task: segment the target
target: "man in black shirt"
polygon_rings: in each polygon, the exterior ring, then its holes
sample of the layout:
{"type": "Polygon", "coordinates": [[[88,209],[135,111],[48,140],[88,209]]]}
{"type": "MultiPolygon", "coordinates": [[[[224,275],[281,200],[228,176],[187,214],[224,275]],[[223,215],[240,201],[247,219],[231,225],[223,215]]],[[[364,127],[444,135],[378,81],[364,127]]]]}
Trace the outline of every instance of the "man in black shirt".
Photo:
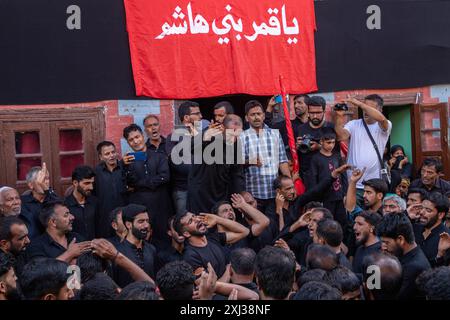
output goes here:
{"type": "Polygon", "coordinates": [[[72,173],[72,180],[73,190],[71,194],[65,198],[65,204],[73,216],[74,216],[73,227],[74,232],[78,233],[83,236],[84,239],[91,240],[95,238],[95,228],[98,214],[97,209],[98,211],[97,198],[91,194],[94,188],[95,173],[91,167],[87,166],[77,166],[72,173]]]}
{"type": "Polygon", "coordinates": [[[416,241],[426,256],[431,265],[435,266],[437,261],[436,261],[438,250],[438,246],[441,233],[449,233],[450,231],[443,223],[450,206],[448,199],[440,193],[432,193],[422,201],[422,209],[420,212],[420,223],[414,225],[414,229],[416,241]]]}
{"type": "Polygon", "coordinates": [[[363,272],[363,262],[365,257],[374,252],[381,252],[381,242],[377,236],[376,229],[377,224],[381,221],[381,216],[367,211],[362,211],[355,219],[355,223],[353,227],[354,232],[355,236],[357,249],[353,259],[352,266],[353,270],[357,275],[361,276],[363,272]]]}
{"type": "Polygon", "coordinates": [[[184,244],[185,238],[177,233],[173,225],[174,217],[170,217],[168,223],[168,229],[167,233],[171,240],[171,245],[164,248],[158,248],[156,263],[156,271],[160,270],[163,266],[170,262],[175,261],[182,260],[183,258],[184,244]]]}
{"type": "Polygon", "coordinates": [[[442,163],[438,160],[434,158],[426,158],[423,162],[420,173],[421,173],[421,177],[415,180],[411,183],[410,188],[420,188],[424,189],[428,192],[438,192],[444,195],[448,191],[450,191],[450,183],[440,178],[443,168],[442,163]]]}
{"type": "Polygon", "coordinates": [[[166,143],[166,137],[161,136],[160,129],[160,123],[159,118],[155,115],[150,114],[145,117],[143,121],[144,129],[148,137],[146,144],[147,148],[151,151],[160,152],[168,156],[168,147],[166,143]]]}
{"type": "Polygon", "coordinates": [[[230,277],[231,283],[240,285],[256,292],[259,294],[258,287],[254,281],[254,276],[255,272],[256,254],[252,249],[248,248],[240,248],[233,251],[230,256],[230,277]]]}
{"type": "Polygon", "coordinates": [[[124,166],[124,170],[127,186],[129,190],[129,195],[128,199],[129,203],[140,204],[145,206],[150,217],[153,231],[152,236],[153,243],[160,245],[169,244],[169,240],[166,234],[166,226],[168,218],[173,214],[172,202],[169,193],[169,188],[170,174],[167,156],[161,152],[154,152],[147,148],[142,130],[137,124],[132,124],[123,129],[123,136],[133,150],[135,154],[140,155],[137,159],[134,154],[128,154],[123,157],[124,166]]]}
{"type": "Polygon", "coordinates": [[[0,300],[20,300],[20,295],[17,286],[17,278],[14,270],[15,260],[11,254],[7,254],[0,251],[0,300]]]}
{"type": "Polygon", "coordinates": [[[200,275],[202,271],[206,270],[209,262],[219,277],[223,275],[227,263],[223,249],[223,245],[234,243],[244,238],[249,234],[249,230],[237,222],[222,218],[216,215],[210,214],[195,215],[189,212],[180,215],[176,215],[174,222],[174,228],[178,234],[184,236],[187,242],[183,256],[184,260],[188,262],[193,268],[196,275],[200,275]],[[208,230],[216,226],[223,227],[224,233],[214,232],[208,232],[208,230]]]}
{"type": "Polygon", "coordinates": [[[11,254],[15,260],[15,271],[17,275],[20,275],[22,269],[26,262],[26,249],[30,243],[30,240],[28,234],[28,230],[24,222],[20,219],[14,216],[10,216],[4,218],[0,220],[0,252],[11,254]]]}
{"type": "Polygon", "coordinates": [[[46,226],[46,230],[44,234],[32,241],[27,250],[28,261],[40,257],[54,258],[70,263],[82,254],[91,250],[91,241],[81,242],[83,239],[81,235],[72,232],[72,226],[74,217],[62,201],[54,201],[46,205],[43,209],[40,216],[42,224],[46,226]]]}
{"type": "Polygon", "coordinates": [[[97,146],[97,150],[99,158],[102,162],[95,167],[94,195],[97,197],[98,203],[98,213],[95,233],[97,238],[98,237],[106,238],[112,236],[112,231],[110,227],[110,212],[117,207],[125,205],[126,201],[125,197],[126,189],[125,183],[123,179],[123,172],[122,165],[118,160],[118,156],[115,145],[109,141],[102,141],[97,146]]]}
{"type": "MultiPolygon", "coordinates": [[[[308,101],[308,123],[302,124],[300,125],[298,130],[297,147],[299,152],[300,170],[300,175],[304,182],[307,189],[312,187],[314,185],[311,180],[311,172],[310,172],[312,157],[319,152],[320,146],[318,142],[322,136],[322,130],[328,127],[334,129],[334,124],[325,121],[325,113],[326,103],[325,99],[319,96],[313,96],[308,101]],[[313,139],[309,145],[309,148],[305,148],[301,147],[302,143],[307,141],[304,139],[309,136],[313,139]]],[[[335,144],[335,152],[340,152],[339,144],[335,144]]]]}
{"type": "Polygon", "coordinates": [[[40,213],[44,205],[47,203],[58,199],[58,197],[50,187],[50,180],[48,171],[44,162],[42,167],[32,167],[26,176],[27,184],[29,190],[21,196],[22,203],[21,214],[19,217],[26,223],[29,233],[30,240],[32,240],[40,235],[44,232],[45,227],[40,224],[39,217],[40,213]]]}
{"type": "Polygon", "coordinates": [[[412,225],[408,217],[402,213],[385,215],[377,227],[379,235],[382,241],[382,249],[398,257],[401,263],[403,270],[403,276],[402,285],[398,297],[400,299],[405,300],[424,298],[418,291],[416,284],[416,278],[424,271],[431,267],[425,255],[418,245],[416,244],[412,225]]]}
{"type": "MultiPolygon", "coordinates": [[[[133,204],[130,204],[122,209],[122,214],[123,220],[128,231],[128,233],[124,241],[117,246],[117,250],[141,268],[152,278],[154,278],[154,265],[156,250],[153,246],[145,241],[149,230],[149,216],[145,206],[133,204]]],[[[115,266],[114,271],[114,279],[120,287],[124,287],[134,281],[129,273],[119,267],[115,266]]]]}

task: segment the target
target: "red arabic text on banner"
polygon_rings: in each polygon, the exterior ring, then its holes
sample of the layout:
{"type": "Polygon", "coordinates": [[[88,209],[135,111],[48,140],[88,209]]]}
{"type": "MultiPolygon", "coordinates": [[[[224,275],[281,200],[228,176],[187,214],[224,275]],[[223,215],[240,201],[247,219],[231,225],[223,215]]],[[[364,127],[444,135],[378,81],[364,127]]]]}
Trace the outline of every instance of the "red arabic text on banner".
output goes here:
{"type": "Polygon", "coordinates": [[[278,92],[278,75],[282,74],[289,80],[285,84],[287,92],[294,93],[317,91],[314,41],[315,21],[313,0],[226,0],[124,0],[132,64],[137,96],[141,95],[164,99],[184,99],[242,93],[257,95],[272,95],[278,92]]]}

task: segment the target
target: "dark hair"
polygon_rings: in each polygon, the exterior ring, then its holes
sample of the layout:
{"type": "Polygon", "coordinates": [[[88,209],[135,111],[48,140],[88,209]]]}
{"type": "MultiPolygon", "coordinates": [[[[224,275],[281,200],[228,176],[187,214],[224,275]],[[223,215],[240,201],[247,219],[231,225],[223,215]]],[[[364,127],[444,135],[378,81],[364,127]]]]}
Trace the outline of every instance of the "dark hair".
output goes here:
{"type": "Polygon", "coordinates": [[[306,265],[308,269],[321,269],[327,271],[333,270],[335,268],[339,265],[338,258],[336,254],[329,246],[317,244],[311,244],[308,248],[306,259],[306,265]]]}
{"type": "Polygon", "coordinates": [[[413,229],[412,225],[408,217],[403,213],[397,213],[393,214],[389,214],[385,215],[377,227],[378,235],[382,237],[386,237],[394,239],[398,238],[399,236],[403,236],[408,244],[412,244],[415,240],[413,229]]]}
{"type": "Polygon", "coordinates": [[[285,299],[291,291],[294,280],[296,264],[294,256],[290,252],[280,248],[267,246],[257,253],[255,268],[256,276],[260,290],[267,296],[277,299],[285,299]]]}
{"type": "Polygon", "coordinates": [[[318,222],[317,228],[316,232],[318,237],[323,238],[326,243],[327,244],[332,247],[336,247],[340,245],[343,239],[343,233],[342,228],[338,222],[330,219],[326,219],[318,222]]]}
{"type": "Polygon", "coordinates": [[[384,197],[388,191],[388,187],[385,181],[381,179],[376,178],[374,179],[370,179],[362,182],[363,185],[366,186],[370,187],[374,189],[376,193],[382,193],[384,197]]]}
{"type": "Polygon", "coordinates": [[[98,273],[102,273],[107,269],[108,265],[107,261],[94,254],[91,252],[86,252],[79,256],[76,261],[77,265],[80,269],[81,275],[81,283],[83,284],[91,279],[98,273]]]}
{"type": "Polygon", "coordinates": [[[326,105],[326,101],[323,97],[319,96],[313,96],[308,99],[308,104],[307,102],[308,107],[313,106],[318,106],[322,107],[322,110],[325,111],[326,105]]]}
{"type": "Polygon", "coordinates": [[[195,107],[199,107],[199,104],[195,102],[191,101],[185,101],[180,105],[178,109],[178,113],[180,121],[182,121],[184,120],[184,116],[189,115],[190,115],[191,111],[191,108],[195,107]]]}
{"type": "Polygon", "coordinates": [[[25,223],[19,218],[15,216],[7,216],[0,219],[0,240],[6,240],[8,241],[12,239],[12,234],[11,229],[13,225],[24,225],[25,223]]]}
{"type": "Polygon", "coordinates": [[[174,230],[180,235],[182,235],[184,230],[183,231],[183,226],[181,222],[181,221],[184,217],[185,216],[190,212],[186,211],[185,212],[176,214],[174,218],[173,225],[174,230]]]}
{"type": "Polygon", "coordinates": [[[304,207],[304,210],[307,211],[314,208],[319,208],[323,206],[324,205],[320,202],[314,201],[310,201],[312,202],[308,202],[304,207]]]}
{"type": "Polygon", "coordinates": [[[84,165],[80,165],[75,168],[72,173],[72,181],[77,181],[79,182],[83,180],[84,179],[90,179],[94,177],[96,175],[93,169],[89,166],[84,165]]]}
{"type": "Polygon", "coordinates": [[[293,300],[305,300],[309,301],[318,300],[342,300],[342,293],[328,284],[323,282],[313,281],[309,282],[305,283],[295,295],[293,300]]]}
{"type": "Polygon", "coordinates": [[[1,277],[9,272],[15,265],[15,259],[13,255],[9,253],[5,253],[0,250],[0,277],[1,277]]]}
{"type": "Polygon", "coordinates": [[[157,120],[159,124],[160,121],[158,116],[153,114],[148,114],[143,120],[143,126],[145,126],[145,123],[148,119],[153,118],[157,120]]]}
{"type": "Polygon", "coordinates": [[[118,297],[118,300],[139,300],[144,301],[155,300],[159,300],[159,295],[155,291],[155,287],[152,283],[145,281],[138,281],[130,284],[123,288],[121,292],[118,297]]]}
{"type": "Polygon", "coordinates": [[[216,203],[215,203],[213,207],[211,209],[211,213],[217,215],[219,210],[221,206],[227,204],[231,205],[230,202],[226,201],[220,201],[216,203]]]}
{"type": "Polygon", "coordinates": [[[368,100],[376,102],[379,107],[382,108],[384,104],[384,101],[382,97],[377,94],[372,94],[365,97],[364,100],[368,100]]]}
{"type": "Polygon", "coordinates": [[[326,220],[333,220],[333,215],[329,209],[322,207],[316,207],[318,208],[313,208],[312,212],[316,212],[317,211],[322,213],[323,215],[321,221],[326,220]]]}
{"type": "MultiPolygon", "coordinates": [[[[382,219],[382,218],[378,213],[374,213],[370,211],[362,211],[361,213],[356,216],[362,218],[368,223],[372,226],[373,226],[376,231],[376,226],[379,224],[382,219]]],[[[376,235],[376,232],[375,233],[376,235]]]]}
{"type": "Polygon", "coordinates": [[[222,102],[218,102],[213,108],[213,110],[216,110],[222,108],[222,107],[225,108],[226,114],[234,114],[234,110],[232,104],[230,102],[226,101],[220,101],[222,102]]]}
{"type": "Polygon", "coordinates": [[[420,194],[421,201],[422,201],[428,196],[428,192],[424,189],[420,188],[409,188],[408,191],[407,196],[409,196],[411,194],[416,194],[414,193],[420,194]]]}
{"type": "Polygon", "coordinates": [[[55,199],[55,200],[47,202],[45,202],[41,211],[39,215],[39,220],[44,227],[46,228],[48,225],[48,221],[54,216],[55,212],[55,208],[58,206],[66,206],[63,201],[59,199],[55,199]]]}
{"type": "Polygon", "coordinates": [[[254,250],[249,248],[240,248],[232,251],[230,255],[230,263],[233,270],[236,274],[248,276],[254,273],[256,258],[256,254],[254,250]]]}
{"type": "Polygon", "coordinates": [[[245,110],[245,114],[247,115],[249,111],[253,108],[258,107],[260,107],[264,113],[264,109],[262,105],[259,101],[255,100],[251,100],[246,103],[244,108],[245,110]]]}
{"type": "Polygon", "coordinates": [[[118,294],[117,293],[118,285],[107,275],[103,273],[96,273],[93,277],[82,286],[80,291],[79,298],[81,300],[116,300],[118,294]]]}
{"type": "Polygon", "coordinates": [[[330,140],[336,140],[337,138],[336,134],[333,128],[329,127],[323,127],[321,131],[321,140],[325,140],[323,141],[330,140]]]}
{"type": "Polygon", "coordinates": [[[282,181],[285,180],[292,180],[292,178],[288,176],[284,175],[280,175],[276,177],[273,182],[273,188],[276,189],[274,190],[281,189],[282,185],[282,181]]]}
{"type": "Polygon", "coordinates": [[[136,124],[134,123],[133,123],[123,129],[123,136],[125,140],[128,140],[128,137],[131,132],[137,131],[143,134],[142,128],[136,124]]]}
{"type": "Polygon", "coordinates": [[[296,100],[303,97],[306,105],[308,105],[308,102],[310,98],[310,96],[306,94],[297,94],[299,95],[295,95],[293,100],[295,101],[296,100]]]}
{"type": "Polygon", "coordinates": [[[444,195],[447,197],[450,197],[450,190],[446,192],[445,193],[444,195]]]}
{"type": "Polygon", "coordinates": [[[300,288],[305,284],[309,282],[314,281],[327,282],[328,280],[326,271],[321,269],[311,269],[313,270],[308,270],[302,273],[298,279],[297,283],[299,288],[300,288]]]}
{"type": "Polygon", "coordinates": [[[442,266],[434,269],[430,269],[425,271],[416,279],[416,283],[418,287],[425,295],[428,300],[450,300],[450,285],[449,281],[450,277],[450,267],[446,266],[442,266]]]}
{"type": "Polygon", "coordinates": [[[373,275],[373,271],[369,270],[369,266],[377,266],[380,271],[380,287],[377,289],[369,289],[376,300],[396,300],[402,284],[402,267],[399,261],[395,256],[381,252],[375,252],[366,256],[363,260],[363,270],[362,274],[363,278],[363,283],[367,283],[369,277],[373,275]]]}
{"type": "Polygon", "coordinates": [[[156,278],[156,282],[162,297],[166,300],[192,300],[192,296],[194,287],[195,276],[194,276],[192,267],[186,261],[174,261],[167,264],[158,271],[156,278]]]}
{"type": "Polygon", "coordinates": [[[118,222],[117,220],[117,216],[122,213],[122,211],[123,207],[118,207],[114,209],[110,212],[109,219],[110,219],[110,223],[114,222],[118,222]]]}
{"type": "Polygon", "coordinates": [[[42,298],[48,294],[58,295],[60,291],[66,284],[69,277],[69,273],[67,273],[68,263],[56,259],[46,258],[37,258],[32,260],[24,266],[23,270],[19,279],[19,282],[22,293],[27,300],[37,300],[42,298]]]}
{"type": "Polygon", "coordinates": [[[116,148],[113,142],[109,141],[103,141],[99,143],[96,148],[98,154],[100,155],[102,151],[102,149],[103,147],[112,146],[115,148],[116,148]]]}
{"type": "Polygon", "coordinates": [[[426,166],[430,167],[434,166],[436,170],[437,173],[441,173],[443,169],[443,166],[441,161],[435,158],[425,158],[422,164],[422,167],[426,166]]]}
{"type": "Polygon", "coordinates": [[[424,200],[427,200],[434,204],[435,208],[436,208],[438,213],[443,213],[447,214],[448,210],[449,212],[450,203],[447,197],[438,192],[434,192],[427,195],[424,200]]]}
{"type": "Polygon", "coordinates": [[[342,266],[338,266],[338,267],[328,272],[327,276],[330,282],[337,286],[340,291],[344,294],[347,293],[352,292],[359,289],[361,285],[361,282],[357,276],[352,271],[347,268],[342,266]]]}
{"type": "Polygon", "coordinates": [[[390,150],[390,155],[392,156],[396,151],[400,150],[404,153],[402,154],[405,154],[405,150],[404,150],[403,146],[399,145],[395,145],[391,147],[390,150]]]}

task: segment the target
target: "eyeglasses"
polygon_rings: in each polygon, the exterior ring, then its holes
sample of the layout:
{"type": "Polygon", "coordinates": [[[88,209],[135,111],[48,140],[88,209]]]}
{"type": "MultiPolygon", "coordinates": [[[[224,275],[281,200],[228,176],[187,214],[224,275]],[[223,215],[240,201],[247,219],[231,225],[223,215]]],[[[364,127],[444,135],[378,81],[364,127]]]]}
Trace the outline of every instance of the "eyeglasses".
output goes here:
{"type": "Polygon", "coordinates": [[[201,115],[201,112],[193,112],[191,113],[189,114],[191,115],[201,115]]]}

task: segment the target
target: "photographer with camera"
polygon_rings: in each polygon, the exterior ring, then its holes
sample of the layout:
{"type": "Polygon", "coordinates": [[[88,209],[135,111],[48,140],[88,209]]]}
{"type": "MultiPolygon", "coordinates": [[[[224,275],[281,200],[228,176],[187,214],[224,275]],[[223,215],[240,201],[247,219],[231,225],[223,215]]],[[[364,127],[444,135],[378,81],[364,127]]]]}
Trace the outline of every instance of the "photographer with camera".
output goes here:
{"type": "Polygon", "coordinates": [[[345,103],[349,103],[358,107],[363,111],[363,119],[353,120],[345,124],[345,110],[335,110],[336,118],[336,130],[339,141],[350,139],[347,163],[358,168],[367,168],[364,174],[357,184],[357,197],[359,206],[363,206],[363,199],[364,189],[363,182],[371,179],[380,178],[388,183],[390,178],[387,175],[387,170],[384,166],[381,152],[384,150],[392,129],[392,123],[382,114],[383,100],[379,95],[374,94],[365,97],[364,102],[358,100],[354,98],[349,98],[344,100],[345,103]]]}
{"type": "MultiPolygon", "coordinates": [[[[311,161],[314,155],[318,153],[320,149],[320,139],[323,137],[323,128],[331,128],[334,133],[334,124],[329,122],[325,121],[325,112],[326,102],[324,98],[319,96],[314,96],[307,100],[308,108],[308,122],[303,124],[298,127],[297,150],[299,154],[300,168],[300,175],[307,189],[311,188],[314,184],[311,174],[311,161]]],[[[332,152],[340,152],[339,144],[336,145],[332,152]]]]}
{"type": "Polygon", "coordinates": [[[391,171],[398,171],[399,175],[403,178],[407,178],[411,180],[412,176],[412,165],[408,161],[408,159],[405,154],[404,148],[400,145],[393,145],[390,150],[390,155],[391,157],[387,163],[391,171]]]}

